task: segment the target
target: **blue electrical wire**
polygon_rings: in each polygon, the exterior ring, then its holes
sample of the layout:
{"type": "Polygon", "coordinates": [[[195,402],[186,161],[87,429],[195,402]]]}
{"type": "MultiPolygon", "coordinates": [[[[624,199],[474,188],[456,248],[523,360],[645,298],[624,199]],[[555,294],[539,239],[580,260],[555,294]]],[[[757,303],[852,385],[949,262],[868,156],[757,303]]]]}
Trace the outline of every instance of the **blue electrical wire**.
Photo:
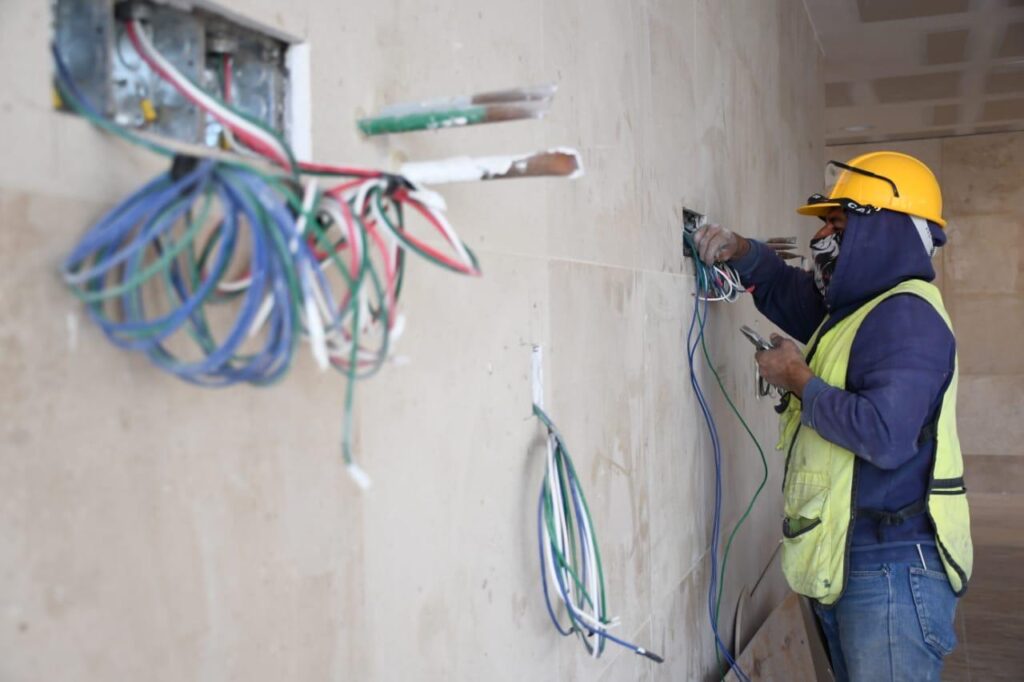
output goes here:
{"type": "MultiPolygon", "coordinates": [[[[146,353],[156,365],[185,380],[202,385],[223,386],[238,382],[270,384],[288,369],[301,327],[300,304],[288,283],[296,281],[303,296],[311,295],[311,278],[298,276],[300,268],[325,283],[316,258],[305,239],[296,239],[295,221],[280,193],[255,172],[205,160],[177,180],[165,172],[120,203],[88,230],[61,267],[65,279],[86,302],[88,314],[117,346],[146,353]],[[178,248],[171,235],[198,202],[215,200],[222,207],[217,242],[208,274],[199,281],[190,281],[176,257],[166,270],[143,268],[148,252],[178,248]],[[243,226],[248,227],[251,241],[250,283],[224,341],[216,343],[200,309],[225,273],[243,226]],[[108,279],[145,281],[162,270],[169,279],[170,313],[148,317],[141,287],[108,286],[108,279]],[[189,329],[205,356],[195,361],[184,361],[163,343],[181,329],[189,329]],[[240,352],[267,297],[273,302],[265,326],[267,332],[261,348],[244,356],[240,352]],[[113,301],[120,314],[115,321],[107,312],[113,301]]],[[[337,312],[325,322],[330,329],[342,324],[342,312],[337,312]]]]}
{"type": "MultiPolygon", "coordinates": [[[[588,653],[593,653],[596,645],[598,657],[603,651],[607,640],[658,663],[664,662],[662,657],[642,647],[608,633],[607,629],[596,629],[582,620],[577,613],[565,579],[564,571],[557,568],[553,571],[558,594],[565,606],[571,623],[570,627],[563,627],[557,618],[550,594],[544,548],[544,516],[547,505],[551,504],[548,491],[550,486],[562,485],[562,481],[552,481],[546,473],[539,498],[537,521],[538,547],[542,588],[547,612],[556,630],[565,637],[578,632],[588,653]],[[587,638],[597,635],[597,643],[592,645],[587,638]]],[[[553,423],[538,405],[534,405],[533,410],[548,430],[548,437],[554,440],[554,455],[557,464],[556,471],[563,472],[569,491],[576,520],[577,533],[572,534],[579,539],[582,557],[582,575],[586,576],[590,570],[597,570],[603,593],[603,577],[598,566],[589,566],[586,557],[593,541],[596,556],[596,537],[592,540],[584,530],[588,528],[593,532],[580,484],[563,441],[553,423]]],[[[578,590],[580,594],[578,605],[582,607],[596,599],[599,595],[588,595],[585,590],[578,590]]],[[[567,548],[556,546],[552,536],[550,551],[555,558],[567,548]]]]}
{"type": "MultiPolygon", "coordinates": [[[[106,213],[80,241],[61,267],[64,278],[86,304],[88,313],[113,343],[125,349],[144,351],[154,364],[192,383],[219,387],[242,381],[261,385],[274,382],[289,368],[301,320],[297,303],[289,293],[287,279],[298,266],[314,274],[330,302],[329,288],[305,240],[296,238],[295,224],[283,197],[255,172],[205,160],[178,179],[164,172],[106,213]],[[107,278],[146,281],[160,270],[141,269],[149,249],[161,254],[171,232],[200,196],[208,200],[215,195],[224,209],[217,236],[217,252],[208,276],[202,282],[188,282],[177,259],[170,263],[168,295],[172,311],[162,316],[146,318],[141,287],[104,286],[107,278]],[[215,295],[213,288],[222,277],[234,251],[241,223],[243,217],[252,234],[251,283],[225,341],[215,343],[200,307],[215,295]],[[161,342],[187,327],[205,355],[194,363],[181,360],[161,342]],[[267,295],[273,302],[265,327],[267,331],[263,348],[247,356],[239,353],[267,295]],[[116,297],[121,318],[114,322],[107,314],[107,301],[116,297]],[[292,259],[279,247],[289,243],[292,259]]],[[[55,45],[51,46],[60,88],[97,123],[156,150],[161,148],[108,123],[77,87],[55,45]]],[[[343,323],[341,313],[326,321],[328,328],[336,328],[343,323]]],[[[307,278],[298,278],[304,295],[310,294],[307,278]]]]}
{"type": "Polygon", "coordinates": [[[749,682],[749,678],[735,660],[721,638],[715,614],[715,599],[717,594],[718,576],[718,545],[720,541],[722,494],[722,452],[716,423],[698,380],[694,360],[695,354],[704,336],[707,317],[708,301],[700,297],[701,285],[701,267],[697,265],[697,282],[693,313],[687,335],[687,354],[691,383],[706,424],[712,444],[715,469],[715,495],[711,544],[710,548],[711,570],[708,593],[708,607],[709,619],[717,648],[741,680],[749,682]],[[704,304],[704,315],[699,307],[704,304]]]}
{"type": "MultiPolygon", "coordinates": [[[[315,179],[303,184],[284,141],[294,173],[282,180],[237,156],[218,161],[184,155],[108,120],[104,111],[81,92],[55,44],[50,44],[55,66],[54,86],[61,102],[100,128],[175,160],[170,172],[158,176],[103,216],[76,246],[62,265],[62,276],[108,339],[120,348],[144,353],[157,367],[195,384],[218,387],[241,382],[264,385],[277,381],[289,369],[297,343],[305,333],[320,367],[332,366],[347,376],[342,432],[342,453],[349,472],[361,487],[369,486],[369,479],[353,461],[351,442],[355,381],[375,375],[387,360],[397,318],[395,312],[405,270],[405,250],[410,248],[431,262],[465,274],[480,274],[473,254],[439,223],[434,211],[406,193],[413,186],[404,178],[391,174],[315,165],[303,169],[303,174],[356,179],[370,183],[367,191],[348,197],[349,182],[324,192],[346,207],[336,216],[323,204],[315,179]],[[405,233],[402,206],[406,202],[425,215],[470,262],[459,264],[428,249],[405,233]],[[226,331],[216,337],[206,315],[218,304],[230,304],[226,331]],[[246,260],[246,275],[235,282],[223,281],[232,262],[246,260]],[[360,239],[359,262],[345,265],[338,253],[360,239]],[[368,239],[373,238],[384,262],[384,271],[372,257],[368,239]],[[374,231],[385,228],[401,245],[378,239],[374,231]],[[342,276],[343,298],[327,276],[331,273],[342,276]],[[334,225],[345,234],[340,240],[327,234],[334,225]],[[197,251],[198,235],[206,241],[197,251]],[[357,196],[365,203],[352,205],[357,196]]],[[[218,331],[224,321],[218,314],[218,331]]]]}

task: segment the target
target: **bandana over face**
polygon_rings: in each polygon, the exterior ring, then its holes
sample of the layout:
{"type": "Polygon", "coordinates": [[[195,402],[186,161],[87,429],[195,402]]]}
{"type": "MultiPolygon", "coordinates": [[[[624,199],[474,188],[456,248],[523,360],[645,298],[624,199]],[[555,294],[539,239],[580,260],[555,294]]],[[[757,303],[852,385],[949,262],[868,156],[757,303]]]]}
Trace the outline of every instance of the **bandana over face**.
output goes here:
{"type": "Polygon", "coordinates": [[[834,233],[828,236],[812,239],[810,243],[810,248],[813,260],[815,284],[822,296],[826,295],[830,281],[838,260],[842,238],[840,233],[834,233]]]}

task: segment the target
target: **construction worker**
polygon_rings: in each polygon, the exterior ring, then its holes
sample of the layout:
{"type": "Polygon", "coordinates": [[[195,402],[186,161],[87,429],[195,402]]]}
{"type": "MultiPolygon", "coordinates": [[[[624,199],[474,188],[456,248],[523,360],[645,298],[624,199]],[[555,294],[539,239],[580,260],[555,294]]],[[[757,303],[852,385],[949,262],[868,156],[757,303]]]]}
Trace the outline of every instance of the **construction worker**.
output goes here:
{"type": "Polygon", "coordinates": [[[934,279],[932,256],[946,242],[940,189],[932,172],[916,158],[895,152],[873,152],[836,165],[842,170],[829,196],[814,195],[797,211],[825,221],[810,243],[813,273],[788,265],[768,246],[714,225],[700,230],[695,240],[704,263],[729,262],[752,292],[758,310],[806,347],[803,353],[794,341],[772,334],[773,348],[756,353],[761,376],[786,392],[782,403],[780,448],[785,454],[782,569],[792,590],[811,598],[827,643],[837,681],[939,680],[944,658],[955,646],[954,616],[958,598],[966,591],[973,559],[961,453],[956,430],[957,363],[955,338],[934,279]]]}

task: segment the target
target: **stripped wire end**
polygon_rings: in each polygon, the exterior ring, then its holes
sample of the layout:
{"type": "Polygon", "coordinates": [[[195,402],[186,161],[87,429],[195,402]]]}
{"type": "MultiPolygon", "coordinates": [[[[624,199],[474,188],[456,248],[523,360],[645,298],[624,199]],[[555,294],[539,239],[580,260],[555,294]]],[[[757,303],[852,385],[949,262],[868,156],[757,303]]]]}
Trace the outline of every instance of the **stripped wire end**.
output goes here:
{"type": "Polygon", "coordinates": [[[363,491],[367,490],[372,486],[372,481],[368,474],[357,464],[354,462],[350,462],[346,464],[346,469],[349,475],[359,488],[363,491]]]}

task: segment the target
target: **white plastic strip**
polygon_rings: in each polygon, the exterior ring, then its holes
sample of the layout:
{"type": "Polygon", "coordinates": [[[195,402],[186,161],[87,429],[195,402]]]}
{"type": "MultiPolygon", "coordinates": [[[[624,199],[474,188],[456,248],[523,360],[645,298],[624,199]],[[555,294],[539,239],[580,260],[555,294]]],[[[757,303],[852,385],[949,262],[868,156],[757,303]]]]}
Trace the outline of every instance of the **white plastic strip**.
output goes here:
{"type": "Polygon", "coordinates": [[[531,358],[532,362],[531,372],[532,398],[533,403],[542,409],[544,408],[543,400],[544,396],[543,383],[543,353],[541,345],[533,345],[531,358]]]}
{"type": "Polygon", "coordinates": [[[566,177],[573,179],[583,175],[583,166],[580,154],[576,149],[558,147],[542,152],[482,157],[471,157],[465,156],[436,160],[404,163],[400,168],[399,173],[414,183],[429,185],[462,182],[470,182],[505,176],[514,170],[521,172],[525,171],[530,160],[534,157],[545,153],[566,155],[575,158],[576,170],[566,177]]]}
{"type": "Polygon", "coordinates": [[[287,129],[288,138],[296,158],[307,159],[313,158],[312,125],[312,98],[310,48],[309,43],[291,44],[285,53],[286,64],[289,76],[288,80],[289,90],[286,97],[287,129]]]}

